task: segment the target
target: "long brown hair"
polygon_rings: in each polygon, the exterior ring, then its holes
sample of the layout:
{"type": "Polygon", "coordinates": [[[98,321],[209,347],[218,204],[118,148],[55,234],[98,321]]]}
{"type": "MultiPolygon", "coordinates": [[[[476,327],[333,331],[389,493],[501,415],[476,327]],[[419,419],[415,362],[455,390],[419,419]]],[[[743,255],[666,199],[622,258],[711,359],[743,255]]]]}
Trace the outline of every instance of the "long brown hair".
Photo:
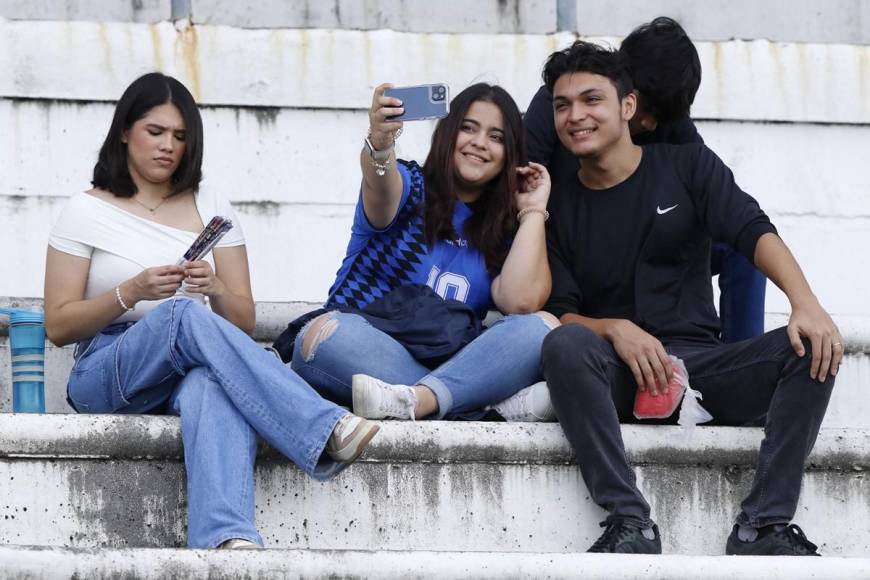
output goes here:
{"type": "Polygon", "coordinates": [[[487,183],[481,196],[474,204],[474,211],[465,223],[463,233],[470,245],[480,251],[491,274],[498,272],[506,259],[510,244],[517,227],[514,193],[520,184],[514,168],[525,164],[524,134],[521,115],[515,102],[502,87],[479,83],[466,88],[451,101],[449,115],[438,122],[432,137],[431,147],[423,168],[426,188],[424,221],[426,242],[431,246],[438,240],[455,240],[458,236],[454,230],[452,220],[457,198],[455,183],[454,153],[458,134],[469,108],[475,101],[491,102],[501,110],[504,124],[504,165],[498,176],[487,183]]]}

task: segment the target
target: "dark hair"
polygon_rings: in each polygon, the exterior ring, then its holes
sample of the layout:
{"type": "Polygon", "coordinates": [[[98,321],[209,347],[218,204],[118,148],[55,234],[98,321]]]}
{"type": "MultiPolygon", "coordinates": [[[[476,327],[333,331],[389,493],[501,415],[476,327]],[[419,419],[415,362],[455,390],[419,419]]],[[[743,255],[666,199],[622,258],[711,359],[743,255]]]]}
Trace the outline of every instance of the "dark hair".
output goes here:
{"type": "Polygon", "coordinates": [[[569,47],[551,54],[544,67],[543,74],[543,81],[552,95],[555,83],[562,75],[578,72],[585,72],[600,75],[609,79],[616,89],[619,99],[623,98],[633,90],[632,80],[618,52],[593,43],[577,40],[569,47]]]}
{"type": "Polygon", "coordinates": [[[701,66],[697,50],[683,28],[673,18],[659,17],[634,29],[623,41],[619,50],[629,70],[636,89],[644,97],[644,107],[660,121],[666,123],[688,115],[701,81],[701,66]]]}
{"type": "Polygon", "coordinates": [[[100,150],[93,174],[92,185],[111,192],[120,197],[132,197],[138,190],[129,173],[126,144],[122,142],[123,133],[155,107],[171,102],[178,108],[185,123],[185,150],[180,163],[172,177],[170,196],[188,190],[197,191],[202,176],[203,134],[201,117],[194,99],[182,83],[171,77],[155,72],[139,77],[126,89],[117,104],[111,126],[100,150]]]}
{"type": "Polygon", "coordinates": [[[498,176],[486,184],[483,194],[474,204],[473,212],[464,225],[464,235],[471,246],[479,250],[484,258],[487,269],[491,274],[500,270],[507,256],[511,240],[516,230],[516,207],[514,195],[520,185],[514,168],[525,164],[524,134],[521,115],[513,98],[501,87],[484,83],[479,83],[466,88],[451,101],[449,115],[439,121],[433,133],[431,147],[423,168],[426,190],[424,217],[426,242],[432,246],[437,240],[454,240],[457,236],[452,222],[456,199],[454,153],[458,134],[472,103],[480,101],[492,103],[501,111],[504,124],[504,165],[498,176]]]}

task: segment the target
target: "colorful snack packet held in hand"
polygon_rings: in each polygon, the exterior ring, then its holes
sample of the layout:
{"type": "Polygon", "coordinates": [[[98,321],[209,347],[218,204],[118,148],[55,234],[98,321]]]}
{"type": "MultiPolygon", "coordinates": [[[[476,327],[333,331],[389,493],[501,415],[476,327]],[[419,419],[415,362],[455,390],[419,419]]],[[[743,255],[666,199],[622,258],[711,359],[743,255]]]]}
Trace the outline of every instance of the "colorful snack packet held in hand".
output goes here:
{"type": "Polygon", "coordinates": [[[683,361],[671,355],[673,373],[666,394],[660,388],[658,396],[653,397],[649,390],[637,390],[635,400],[633,414],[638,419],[666,418],[671,416],[679,405],[689,384],[687,372],[683,361]]]}
{"type": "Polygon", "coordinates": [[[214,216],[200,233],[186,252],[175,264],[178,265],[199,260],[214,248],[223,236],[232,229],[233,225],[231,220],[222,216],[214,216]]]}

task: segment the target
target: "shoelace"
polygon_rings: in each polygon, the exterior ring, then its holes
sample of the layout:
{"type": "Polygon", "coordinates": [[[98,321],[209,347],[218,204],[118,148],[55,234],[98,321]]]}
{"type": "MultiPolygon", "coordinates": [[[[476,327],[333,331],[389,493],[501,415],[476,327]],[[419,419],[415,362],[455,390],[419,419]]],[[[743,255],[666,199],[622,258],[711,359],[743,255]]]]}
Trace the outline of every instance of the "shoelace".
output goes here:
{"type": "Polygon", "coordinates": [[[612,552],[617,544],[627,535],[631,532],[631,528],[627,525],[621,522],[609,522],[605,521],[600,523],[600,527],[606,527],[605,531],[602,535],[592,546],[589,551],[592,552],[612,552]]]}
{"type": "Polygon", "coordinates": [[[418,401],[417,395],[412,387],[405,387],[400,389],[395,389],[395,397],[386,397],[382,404],[385,411],[390,414],[397,417],[410,416],[411,421],[415,421],[415,408],[418,401]]]}
{"type": "Polygon", "coordinates": [[[801,554],[810,554],[815,553],[818,547],[807,538],[801,528],[795,524],[791,524],[779,532],[785,534],[796,553],[801,554]]]}

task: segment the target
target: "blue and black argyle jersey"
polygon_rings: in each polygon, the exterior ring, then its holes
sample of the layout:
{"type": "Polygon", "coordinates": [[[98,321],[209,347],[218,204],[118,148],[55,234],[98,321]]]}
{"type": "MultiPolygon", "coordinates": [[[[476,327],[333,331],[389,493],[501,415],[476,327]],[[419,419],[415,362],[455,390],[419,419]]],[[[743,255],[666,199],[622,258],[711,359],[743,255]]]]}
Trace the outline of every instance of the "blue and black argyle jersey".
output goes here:
{"type": "Polygon", "coordinates": [[[492,279],[486,269],[484,258],[478,250],[470,247],[462,234],[465,221],[473,211],[464,203],[457,201],[453,219],[454,230],[459,234],[459,239],[451,241],[438,241],[432,249],[428,247],[424,239],[423,203],[425,196],[425,186],[422,170],[417,163],[399,160],[397,164],[403,183],[402,199],[396,217],[390,225],[381,230],[373,228],[365,215],[361,195],[357,205],[347,252],[330,291],[326,307],[347,306],[360,309],[397,287],[411,283],[426,283],[445,299],[455,299],[467,304],[483,317],[493,306],[491,292],[492,279]]]}

